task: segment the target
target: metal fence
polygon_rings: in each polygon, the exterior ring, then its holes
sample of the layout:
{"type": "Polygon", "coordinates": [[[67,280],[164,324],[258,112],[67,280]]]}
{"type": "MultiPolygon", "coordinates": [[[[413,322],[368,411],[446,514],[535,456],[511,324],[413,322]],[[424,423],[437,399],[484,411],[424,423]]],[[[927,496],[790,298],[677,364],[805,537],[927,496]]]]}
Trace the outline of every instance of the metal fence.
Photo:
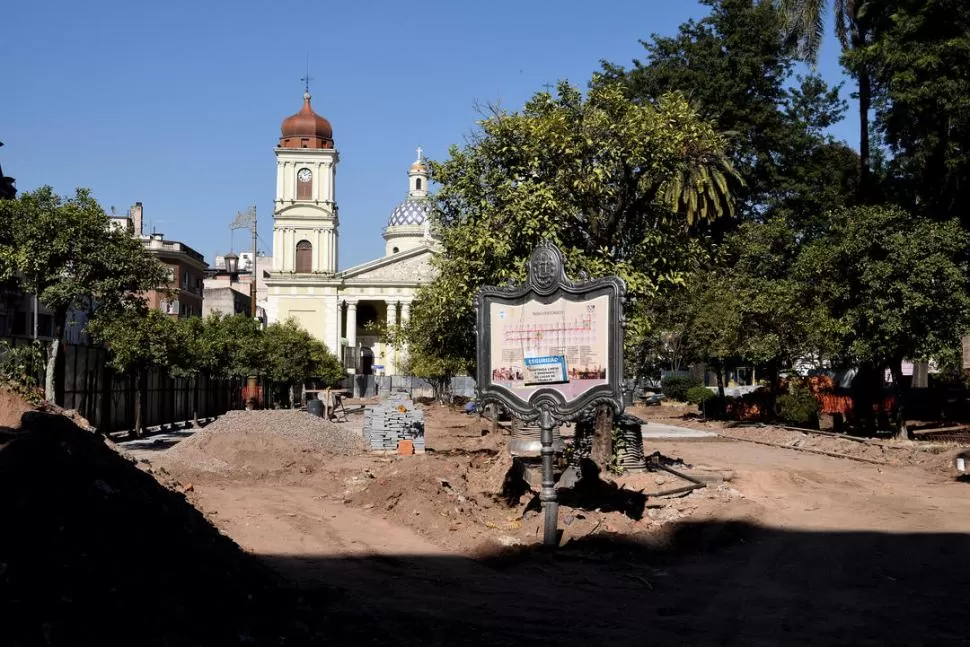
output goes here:
{"type": "MultiPolygon", "coordinates": [[[[64,343],[63,348],[63,391],[60,405],[66,409],[74,409],[95,427],[106,432],[133,429],[135,421],[136,382],[134,376],[115,373],[107,364],[107,351],[100,347],[64,343]]],[[[220,415],[231,409],[244,407],[245,402],[244,392],[245,379],[201,376],[186,378],[171,377],[165,370],[154,369],[146,372],[142,385],[142,426],[149,427],[220,415]]],[[[22,346],[31,342],[22,338],[4,339],[12,347],[22,346]]],[[[267,385],[267,401],[259,404],[271,406],[275,391],[271,385],[267,385]]],[[[42,370],[35,378],[40,385],[45,384],[42,370]]]]}
{"type": "MultiPolygon", "coordinates": [[[[107,351],[101,347],[66,345],[64,349],[64,380],[63,407],[76,410],[98,429],[107,431],[126,430],[134,427],[135,420],[136,378],[130,375],[114,373],[107,365],[107,351]]],[[[142,385],[142,426],[148,427],[219,415],[230,409],[240,408],[244,405],[242,390],[246,380],[235,378],[199,376],[188,378],[171,377],[165,370],[153,369],[146,372],[142,385]]]]}
{"type": "MultiPolygon", "coordinates": [[[[347,377],[342,385],[343,388],[353,393],[355,397],[369,397],[385,394],[392,391],[405,391],[412,397],[434,397],[434,389],[431,383],[426,379],[412,376],[390,376],[356,375],[347,377]]],[[[451,378],[449,392],[454,396],[469,398],[474,398],[476,385],[474,378],[467,376],[458,376],[451,378]]]]}

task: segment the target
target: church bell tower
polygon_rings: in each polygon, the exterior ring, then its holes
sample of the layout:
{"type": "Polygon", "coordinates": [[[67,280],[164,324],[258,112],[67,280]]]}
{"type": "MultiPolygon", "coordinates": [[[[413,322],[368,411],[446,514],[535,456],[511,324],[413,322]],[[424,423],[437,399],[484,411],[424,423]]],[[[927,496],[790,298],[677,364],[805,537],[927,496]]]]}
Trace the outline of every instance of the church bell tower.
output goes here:
{"type": "Polygon", "coordinates": [[[306,87],[303,106],[299,112],[283,120],[279,142],[275,150],[277,162],[277,179],[274,209],[273,252],[273,272],[307,275],[333,274],[337,271],[338,213],[335,195],[335,175],[340,156],[334,146],[332,128],[329,121],[312,110],[310,92],[306,87]]]}

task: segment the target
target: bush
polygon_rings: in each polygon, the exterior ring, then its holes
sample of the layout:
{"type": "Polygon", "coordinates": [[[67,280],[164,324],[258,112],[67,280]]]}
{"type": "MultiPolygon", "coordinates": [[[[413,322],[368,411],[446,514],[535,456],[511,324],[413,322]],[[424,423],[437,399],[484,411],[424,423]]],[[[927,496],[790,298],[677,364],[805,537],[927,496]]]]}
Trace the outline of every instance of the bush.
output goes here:
{"type": "Polygon", "coordinates": [[[42,345],[36,341],[28,345],[12,347],[5,341],[0,341],[0,383],[33,404],[39,404],[43,399],[43,395],[38,381],[44,377],[44,354],[42,345]]]}
{"type": "Polygon", "coordinates": [[[813,426],[817,423],[819,406],[818,401],[807,388],[799,386],[792,389],[789,393],[779,396],[778,401],[778,408],[780,417],[785,423],[795,426],[813,426]]]}
{"type": "Polygon", "coordinates": [[[692,404],[701,405],[706,401],[717,396],[717,394],[706,387],[702,386],[695,386],[688,389],[686,393],[686,401],[692,404]]]}
{"type": "Polygon", "coordinates": [[[668,376],[663,379],[661,383],[662,392],[667,398],[682,402],[687,401],[687,394],[689,389],[696,387],[703,386],[703,382],[700,378],[693,376],[668,376]]]}

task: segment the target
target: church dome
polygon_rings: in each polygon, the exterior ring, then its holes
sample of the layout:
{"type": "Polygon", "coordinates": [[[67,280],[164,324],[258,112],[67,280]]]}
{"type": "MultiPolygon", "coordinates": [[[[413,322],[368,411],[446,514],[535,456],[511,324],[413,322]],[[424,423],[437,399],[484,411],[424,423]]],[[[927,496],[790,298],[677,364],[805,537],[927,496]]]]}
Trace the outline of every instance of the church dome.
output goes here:
{"type": "Polygon", "coordinates": [[[425,198],[408,197],[394,208],[387,223],[387,227],[408,226],[424,226],[429,216],[431,209],[429,201],[425,198]]]}
{"type": "Polygon", "coordinates": [[[280,148],[333,148],[333,138],[332,127],[329,121],[312,110],[310,101],[311,97],[308,91],[304,96],[304,104],[299,112],[284,119],[281,126],[280,148]]]}

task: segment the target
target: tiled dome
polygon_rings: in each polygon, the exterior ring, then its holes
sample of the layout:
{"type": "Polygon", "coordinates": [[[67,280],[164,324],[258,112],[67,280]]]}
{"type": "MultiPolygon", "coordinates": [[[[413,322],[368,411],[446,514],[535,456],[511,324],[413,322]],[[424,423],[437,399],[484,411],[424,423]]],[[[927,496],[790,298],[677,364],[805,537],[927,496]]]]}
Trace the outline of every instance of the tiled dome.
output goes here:
{"type": "Polygon", "coordinates": [[[428,200],[420,198],[409,197],[399,204],[392,212],[387,225],[388,227],[403,226],[423,226],[428,218],[431,208],[428,200]]]}

